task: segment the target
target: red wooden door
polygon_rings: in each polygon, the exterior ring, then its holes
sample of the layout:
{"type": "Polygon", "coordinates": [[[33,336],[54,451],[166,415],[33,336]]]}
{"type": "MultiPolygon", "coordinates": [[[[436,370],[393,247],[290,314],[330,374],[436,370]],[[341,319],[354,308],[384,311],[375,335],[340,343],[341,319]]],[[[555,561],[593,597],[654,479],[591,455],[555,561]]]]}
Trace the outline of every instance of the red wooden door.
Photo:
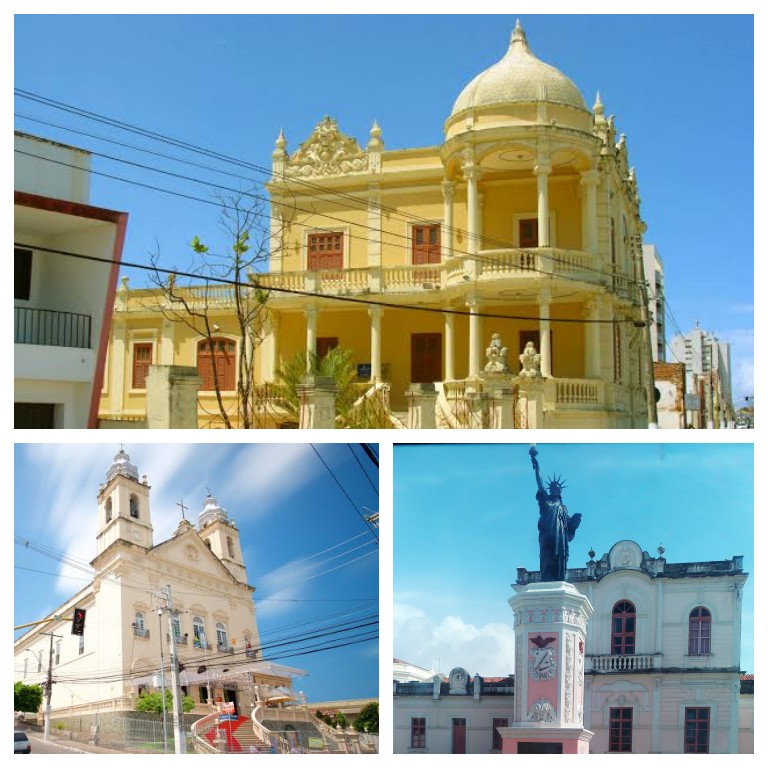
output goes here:
{"type": "Polygon", "coordinates": [[[416,333],[411,335],[411,375],[410,382],[415,383],[430,383],[442,380],[442,333],[416,333]]]}
{"type": "Polygon", "coordinates": [[[452,754],[466,754],[466,718],[452,718],[452,754]]]}
{"type": "Polygon", "coordinates": [[[311,271],[317,271],[343,268],[343,232],[321,232],[309,234],[308,251],[308,261],[307,268],[311,271]]]}

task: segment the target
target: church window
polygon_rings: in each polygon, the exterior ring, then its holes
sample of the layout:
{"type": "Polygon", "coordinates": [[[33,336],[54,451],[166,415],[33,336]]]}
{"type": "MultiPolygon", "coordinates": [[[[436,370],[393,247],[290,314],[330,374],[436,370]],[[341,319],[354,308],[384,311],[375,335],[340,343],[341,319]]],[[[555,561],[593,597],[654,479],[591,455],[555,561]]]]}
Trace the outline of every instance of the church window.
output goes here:
{"type": "Polygon", "coordinates": [[[226,540],[228,555],[231,559],[235,557],[234,548],[233,542],[231,536],[227,536],[226,540]]]}
{"type": "Polygon", "coordinates": [[[631,707],[610,708],[609,745],[609,752],[632,752],[632,729],[633,711],[631,707]]]}
{"type": "Polygon", "coordinates": [[[309,234],[307,269],[313,271],[343,268],[343,232],[317,232],[309,234]]]}
{"type": "Polygon", "coordinates": [[[135,616],[134,628],[135,630],[135,636],[142,637],[146,636],[145,621],[144,613],[141,611],[136,611],[135,616]]]}
{"type": "Polygon", "coordinates": [[[229,645],[228,643],[227,632],[224,622],[217,622],[216,627],[217,644],[220,649],[228,649],[229,645]]]}
{"type": "Polygon", "coordinates": [[[152,364],[153,343],[137,343],[133,345],[132,385],[132,389],[146,389],[146,379],[149,372],[149,368],[152,364]]]}
{"type": "Polygon", "coordinates": [[[193,617],[193,646],[197,648],[206,648],[205,634],[204,621],[198,616],[193,617]]]}
{"type": "Polygon", "coordinates": [[[138,501],[137,496],[131,495],[129,502],[130,516],[132,518],[139,519],[139,512],[138,501]]]}
{"type": "Polygon", "coordinates": [[[426,718],[422,717],[411,717],[411,749],[426,749],[426,718]]]}
{"type": "Polygon", "coordinates": [[[174,636],[177,642],[181,639],[181,630],[180,621],[177,617],[173,617],[172,621],[174,636]]]}
{"type": "Polygon", "coordinates": [[[686,707],[685,712],[685,725],[684,748],[684,753],[709,753],[709,733],[710,711],[709,707],[686,707]]]}
{"type": "Polygon", "coordinates": [[[711,627],[711,615],[709,610],[700,606],[691,611],[689,618],[689,655],[705,655],[710,653],[711,627]]]}
{"type": "Polygon", "coordinates": [[[107,500],[105,507],[106,515],[106,522],[110,522],[112,518],[112,502],[111,498],[107,500]]]}
{"type": "Polygon", "coordinates": [[[209,339],[204,339],[198,343],[197,352],[197,364],[199,375],[203,380],[202,389],[206,391],[212,391],[216,389],[216,381],[219,386],[219,391],[231,391],[235,389],[235,358],[236,344],[234,340],[216,337],[209,339]]]}
{"type": "Polygon", "coordinates": [[[616,655],[630,655],[635,653],[635,642],[636,620],[635,606],[630,601],[620,601],[614,606],[612,614],[611,654],[616,655]]]}

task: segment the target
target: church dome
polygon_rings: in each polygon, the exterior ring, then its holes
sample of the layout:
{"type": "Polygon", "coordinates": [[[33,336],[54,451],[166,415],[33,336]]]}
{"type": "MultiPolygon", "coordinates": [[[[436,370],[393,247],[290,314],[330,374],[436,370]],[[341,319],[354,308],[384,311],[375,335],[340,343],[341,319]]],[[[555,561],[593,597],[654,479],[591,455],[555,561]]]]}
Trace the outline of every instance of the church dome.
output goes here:
{"type": "Polygon", "coordinates": [[[587,111],[587,106],[577,87],[570,79],[554,67],[541,61],[530,50],[526,36],[518,20],[506,55],[498,62],[474,78],[463,90],[454,104],[451,117],[467,110],[514,103],[533,103],[541,101],[568,106],[587,111]]]}
{"type": "Polygon", "coordinates": [[[122,448],[114,458],[113,462],[108,471],[106,479],[107,483],[118,474],[138,481],[139,477],[137,466],[131,463],[128,455],[122,448]]]}
{"type": "Polygon", "coordinates": [[[225,509],[221,508],[215,498],[209,492],[204,501],[204,510],[199,514],[198,519],[200,529],[217,520],[222,520],[229,523],[228,515],[225,509]]]}

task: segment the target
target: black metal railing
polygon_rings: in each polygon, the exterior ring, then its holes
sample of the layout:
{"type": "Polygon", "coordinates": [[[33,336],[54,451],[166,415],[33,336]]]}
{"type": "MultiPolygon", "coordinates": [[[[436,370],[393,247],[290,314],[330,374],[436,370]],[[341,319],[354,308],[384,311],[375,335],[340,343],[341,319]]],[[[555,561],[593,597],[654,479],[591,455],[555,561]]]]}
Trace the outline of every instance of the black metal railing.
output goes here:
{"type": "Polygon", "coordinates": [[[41,345],[87,349],[91,349],[91,316],[75,313],[24,307],[14,307],[14,343],[20,344],[41,345]]]}

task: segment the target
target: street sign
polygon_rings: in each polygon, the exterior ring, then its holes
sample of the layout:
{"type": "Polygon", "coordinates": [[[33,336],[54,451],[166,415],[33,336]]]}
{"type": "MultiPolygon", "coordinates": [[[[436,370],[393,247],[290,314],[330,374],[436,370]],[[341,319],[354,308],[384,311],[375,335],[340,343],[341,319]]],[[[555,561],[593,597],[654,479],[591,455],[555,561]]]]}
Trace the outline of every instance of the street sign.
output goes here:
{"type": "Polygon", "coordinates": [[[219,711],[222,713],[234,713],[235,709],[235,705],[234,702],[220,702],[219,705],[219,711]]]}

